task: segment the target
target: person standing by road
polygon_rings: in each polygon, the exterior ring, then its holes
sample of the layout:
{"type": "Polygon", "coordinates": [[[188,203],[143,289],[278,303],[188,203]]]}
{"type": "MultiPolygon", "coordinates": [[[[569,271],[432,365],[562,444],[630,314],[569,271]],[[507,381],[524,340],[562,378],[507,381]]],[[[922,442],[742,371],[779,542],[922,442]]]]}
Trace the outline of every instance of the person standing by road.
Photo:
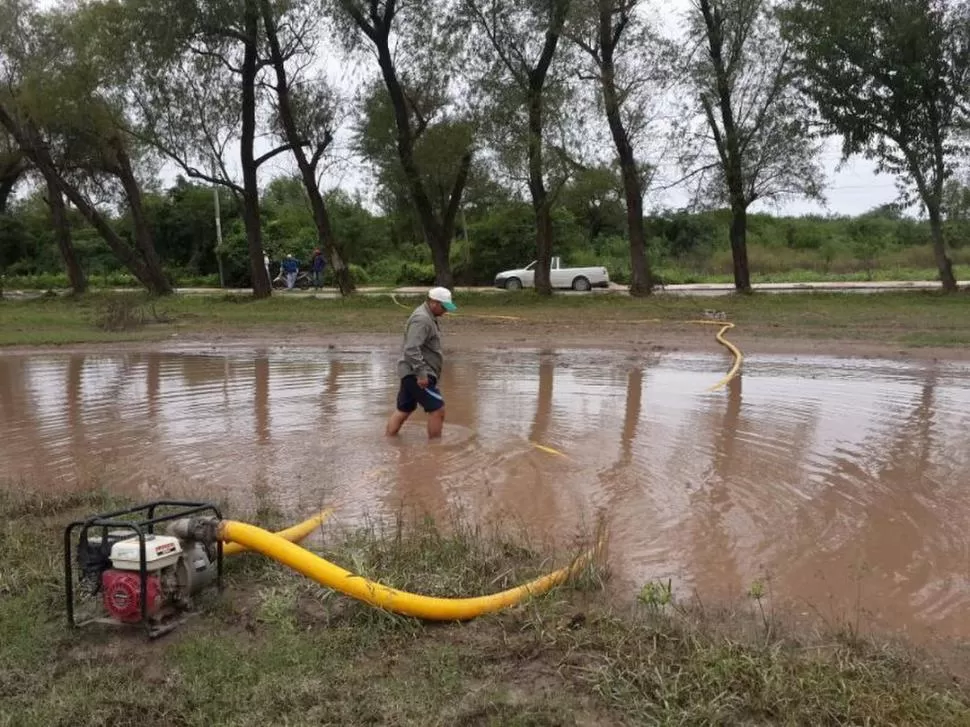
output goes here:
{"type": "Polygon", "coordinates": [[[395,412],[391,415],[386,427],[387,436],[396,436],[403,425],[420,404],[428,416],[427,428],[429,439],[441,438],[445,416],[445,403],[438,386],[442,370],[443,358],[438,318],[457,309],[447,288],[437,287],[430,290],[426,300],[412,312],[406,323],[401,357],[397,365],[397,372],[400,382],[395,412]]]}
{"type": "Polygon", "coordinates": [[[323,273],[326,266],[326,261],[320,249],[318,248],[314,250],[314,251],[311,261],[312,280],[314,287],[318,289],[322,287],[323,283],[323,273]]]}
{"type": "Polygon", "coordinates": [[[285,275],[286,289],[293,289],[299,272],[299,264],[292,254],[288,254],[282,263],[281,267],[285,275]]]}

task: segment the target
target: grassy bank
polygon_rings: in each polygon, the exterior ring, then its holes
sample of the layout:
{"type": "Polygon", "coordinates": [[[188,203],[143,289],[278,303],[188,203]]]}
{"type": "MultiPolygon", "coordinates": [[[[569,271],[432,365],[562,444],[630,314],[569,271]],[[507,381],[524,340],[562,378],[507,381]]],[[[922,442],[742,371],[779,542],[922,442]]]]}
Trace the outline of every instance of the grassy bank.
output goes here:
{"type": "MultiPolygon", "coordinates": [[[[690,298],[663,296],[648,300],[636,300],[624,295],[556,296],[545,300],[531,293],[459,295],[460,314],[447,322],[451,332],[486,326],[494,333],[526,339],[533,330],[563,331],[594,336],[625,331],[631,321],[656,319],[670,327],[700,316],[706,308],[722,310],[740,327],[735,335],[744,337],[801,338],[879,342],[893,345],[956,347],[970,346],[970,295],[922,292],[868,294],[799,294],[690,298]],[[514,316],[517,320],[480,319],[476,316],[514,316]]],[[[302,334],[321,335],[340,332],[399,334],[405,311],[386,297],[358,297],[348,300],[315,299],[311,296],[277,295],[263,302],[240,296],[179,296],[153,301],[139,294],[107,294],[82,297],[0,301],[0,346],[167,340],[174,336],[215,338],[262,334],[298,343],[302,334]]],[[[406,305],[413,305],[415,298],[401,300],[406,305]]]]}
{"type": "MultiPolygon", "coordinates": [[[[170,636],[148,644],[140,634],[94,629],[71,633],[65,629],[61,601],[59,547],[61,527],[69,518],[107,505],[99,494],[46,499],[0,494],[0,701],[0,725],[136,725],[381,724],[406,725],[463,724],[526,725],[637,724],[856,724],[959,725],[970,719],[970,694],[912,651],[833,634],[822,640],[797,638],[746,609],[725,613],[667,604],[662,589],[646,589],[637,609],[602,589],[604,572],[597,570],[546,597],[500,615],[464,624],[430,626],[385,614],[319,588],[254,554],[228,560],[227,590],[204,601],[201,615],[170,636]]],[[[444,596],[496,591],[549,568],[551,564],[517,538],[492,536],[460,525],[443,532],[427,521],[350,532],[328,528],[322,548],[327,557],[393,585],[444,596]]],[[[276,525],[270,512],[251,516],[265,525],[276,525]]]]}

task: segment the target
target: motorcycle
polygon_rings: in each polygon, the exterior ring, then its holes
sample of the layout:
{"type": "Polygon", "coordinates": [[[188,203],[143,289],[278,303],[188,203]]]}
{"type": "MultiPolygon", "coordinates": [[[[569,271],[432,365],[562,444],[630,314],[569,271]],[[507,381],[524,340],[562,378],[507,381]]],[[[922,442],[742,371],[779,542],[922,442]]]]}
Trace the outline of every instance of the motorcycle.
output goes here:
{"type": "MultiPolygon", "coordinates": [[[[294,288],[298,288],[302,290],[308,290],[312,285],[312,279],[311,274],[307,271],[299,271],[296,280],[294,284],[294,288]]],[[[281,272],[272,281],[272,287],[275,289],[286,289],[286,280],[285,273],[281,272]]]]}

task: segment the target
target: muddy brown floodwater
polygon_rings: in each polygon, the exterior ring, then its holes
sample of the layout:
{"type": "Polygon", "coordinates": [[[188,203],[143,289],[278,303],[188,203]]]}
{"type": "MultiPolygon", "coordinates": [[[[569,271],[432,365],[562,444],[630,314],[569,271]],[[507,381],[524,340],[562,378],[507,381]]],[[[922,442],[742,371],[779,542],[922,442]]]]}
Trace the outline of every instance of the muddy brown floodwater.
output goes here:
{"type": "Polygon", "coordinates": [[[229,501],[248,508],[265,500],[298,515],[324,504],[336,506],[343,522],[396,513],[402,504],[441,514],[462,508],[475,518],[527,527],[537,538],[568,539],[604,512],[610,525],[610,560],[618,581],[633,588],[649,580],[671,578],[678,592],[696,592],[706,599],[741,597],[756,580],[767,583],[774,599],[828,620],[850,619],[919,636],[970,638],[970,365],[955,363],[756,356],[724,391],[703,393],[728,367],[724,355],[525,350],[463,351],[452,354],[443,379],[449,417],[443,442],[429,446],[420,420],[408,424],[398,441],[386,441],[381,432],[395,395],[393,349],[182,349],[137,353],[0,355],[0,487],[66,489],[94,484],[143,498],[163,492],[229,501]],[[555,457],[531,447],[530,440],[564,451],[570,459],[555,457]]]}

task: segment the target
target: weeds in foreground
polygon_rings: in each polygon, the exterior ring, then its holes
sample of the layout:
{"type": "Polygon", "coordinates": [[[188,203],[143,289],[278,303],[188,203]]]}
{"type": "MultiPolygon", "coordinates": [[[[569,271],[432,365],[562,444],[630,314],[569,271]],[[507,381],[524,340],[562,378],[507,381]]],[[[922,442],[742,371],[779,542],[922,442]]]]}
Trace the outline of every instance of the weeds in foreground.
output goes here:
{"type": "Polygon", "coordinates": [[[150,323],[172,323],[172,317],[163,311],[158,310],[156,301],[139,294],[119,294],[104,297],[98,302],[95,315],[95,324],[100,330],[110,332],[122,332],[136,330],[150,323]]]}

